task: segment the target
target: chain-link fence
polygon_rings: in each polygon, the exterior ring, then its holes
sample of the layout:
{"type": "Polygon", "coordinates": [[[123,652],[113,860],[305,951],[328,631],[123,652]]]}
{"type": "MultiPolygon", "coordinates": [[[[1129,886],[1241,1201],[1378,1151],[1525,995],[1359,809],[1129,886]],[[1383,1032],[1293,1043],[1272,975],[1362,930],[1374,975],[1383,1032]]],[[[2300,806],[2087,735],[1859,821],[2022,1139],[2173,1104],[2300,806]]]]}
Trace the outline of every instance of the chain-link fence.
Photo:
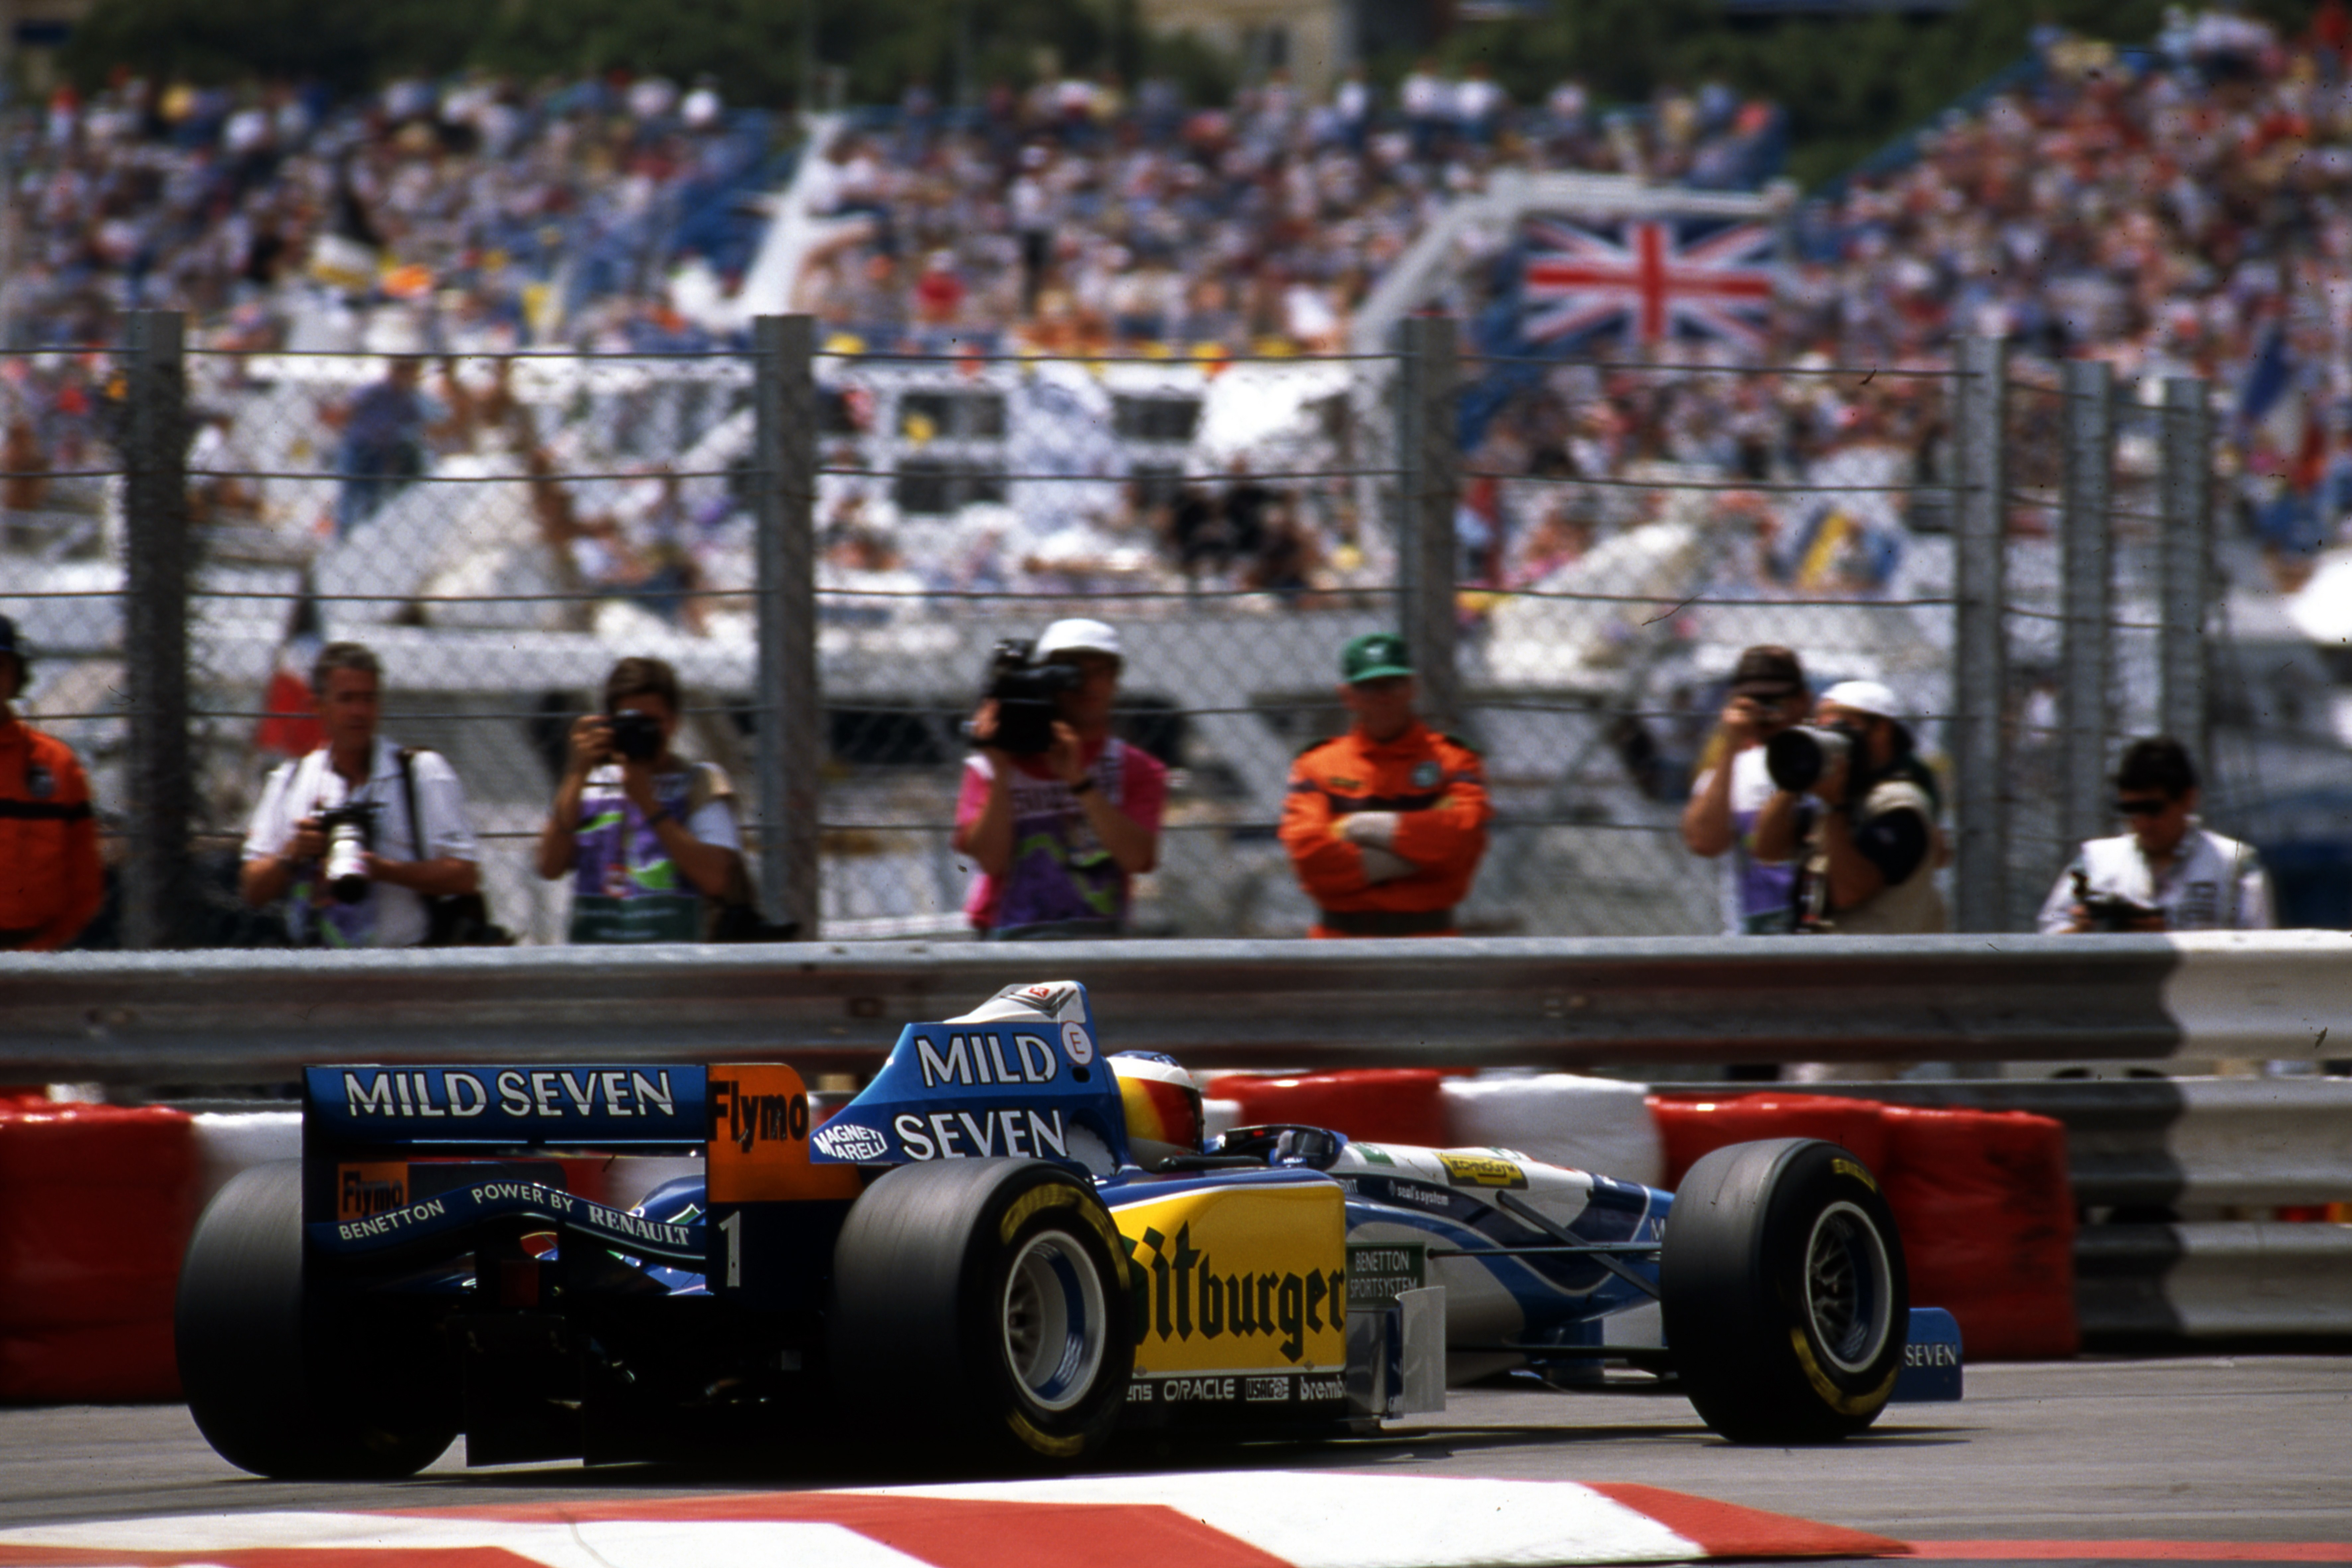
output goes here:
{"type": "MultiPolygon", "coordinates": [[[[251,724],[257,751],[296,754],[316,741],[296,684],[322,638],[364,642],[385,666],[382,732],[401,745],[440,752],[460,775],[483,850],[484,886],[496,919],[538,941],[561,939],[569,889],[537,875],[537,843],[578,716],[602,708],[602,683],[620,657],[667,658],[685,684],[679,753],[716,763],[743,787],[748,816],[764,819],[747,741],[761,719],[752,690],[753,500],[749,483],[751,368],[739,359],[562,354],[455,359],[190,355],[194,433],[187,463],[191,496],[202,498],[215,563],[226,541],[256,536],[256,558],[237,582],[196,588],[211,634],[195,642],[197,679],[212,719],[251,724]]],[[[258,785],[257,766],[218,780],[221,809],[239,821],[258,785]]]]}
{"type": "Polygon", "coordinates": [[[1492,598],[1466,640],[1465,719],[1487,749],[1501,812],[1496,857],[1479,891],[1496,930],[1598,934],[1701,933],[1727,928],[1723,869],[1685,850],[1679,823],[1695,779],[1718,763],[1715,725],[1742,648],[1765,643],[1790,648],[1816,690],[1849,678],[1883,680],[1916,716],[1924,744],[1941,752],[1940,718],[1949,711],[1952,589],[1948,554],[1951,482],[1934,441],[1948,405],[1945,371],[1844,372],[1831,366],[1755,373],[1698,363],[1572,363],[1487,360],[1465,364],[1468,398],[1511,380],[1464,473],[1467,566],[1492,598]]]}
{"type": "MultiPolygon", "coordinates": [[[[125,700],[124,495],[124,356],[101,353],[0,355],[0,613],[12,618],[26,661],[24,689],[16,710],[73,747],[89,771],[95,799],[114,805],[131,797],[130,737],[125,700]]],[[[120,939],[120,908],[111,900],[88,933],[88,940],[112,945],[120,939]]],[[[119,868],[127,858],[118,815],[104,848],[110,868],[119,868]]]]}
{"type": "Polygon", "coordinates": [[[1137,934],[1274,935],[1301,932],[1312,916],[1275,835],[1292,757],[1346,721],[1335,690],[1339,648],[1359,632],[1402,626],[1417,647],[1427,710],[1484,751],[1497,813],[1493,846],[1461,921],[1473,933],[1688,935],[1723,928],[1719,868],[1685,851],[1678,824],[1741,648],[1773,642],[1797,650],[1811,680],[1881,679],[1910,708],[1943,787],[1963,928],[2022,929],[2074,838],[2100,830],[2115,739],[2190,716],[2261,705],[2202,658],[2210,574],[2210,428],[2200,387],[2150,408],[2076,375],[2011,374],[1994,344],[1958,363],[1874,367],[1455,359],[1452,322],[1414,321],[1395,355],[1242,360],[868,355],[818,343],[805,318],[763,322],[751,356],[347,357],[180,352],[176,318],[148,314],[122,356],[40,356],[1,368],[32,434],[11,442],[1,600],[43,658],[31,710],[90,758],[119,861],[187,860],[204,897],[122,937],[136,944],[268,941],[268,924],[234,900],[236,850],[268,764],[317,742],[300,679],[321,639],[365,641],[385,664],[384,733],[447,756],[467,786],[495,918],[533,941],[562,940],[569,890],[537,875],[536,850],[569,733],[620,657],[666,658],[688,689],[680,750],[732,775],[769,909],[834,938],[961,934],[971,871],[951,843],[971,715],[998,644],[1075,614],[1114,622],[1125,647],[1118,728],[1172,770],[1160,867],[1136,888],[1137,934]],[[185,798],[157,794],[173,752],[139,735],[179,737],[185,798]],[[174,648],[185,692],[134,675],[174,648]]]}
{"type": "Polygon", "coordinates": [[[1145,933],[1263,934],[1302,931],[1309,915],[1273,833],[1293,754],[1339,726],[1335,661],[1348,636],[1396,624],[1392,531],[1378,506],[1395,488],[1393,441],[1379,416],[1388,359],[1324,358],[1231,363],[824,356],[817,369],[825,413],[816,515],[819,649],[828,706],[824,920],[827,931],[879,935],[961,931],[969,874],[950,843],[965,749],[960,729],[987,686],[993,646],[1004,638],[1035,638],[1055,619],[1083,615],[1116,624],[1123,648],[1118,730],[1173,770],[1158,868],[1136,888],[1132,929],[1145,933]]]}

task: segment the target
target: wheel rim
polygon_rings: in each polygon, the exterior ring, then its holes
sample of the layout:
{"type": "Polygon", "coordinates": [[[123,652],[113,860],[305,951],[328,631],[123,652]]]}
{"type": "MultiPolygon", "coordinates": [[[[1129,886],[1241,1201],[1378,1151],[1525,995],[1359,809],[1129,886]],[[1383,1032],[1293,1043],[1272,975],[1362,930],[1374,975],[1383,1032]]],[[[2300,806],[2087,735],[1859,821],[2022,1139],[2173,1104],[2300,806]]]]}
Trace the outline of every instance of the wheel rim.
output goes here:
{"type": "Polygon", "coordinates": [[[1807,1251],[1805,1273],[1806,1309],[1812,1336],[1829,1360],[1843,1371],[1856,1374],[1868,1369],[1883,1349],[1889,1331],[1892,1302],[1891,1270],[1883,1239],[1870,1217],[1850,1201],[1831,1205],[1815,1220],[1807,1251]]]}
{"type": "Polygon", "coordinates": [[[1003,1315],[1003,1339],[1009,1366],[1029,1400],[1046,1411],[1063,1411],[1077,1404],[1090,1391],[1106,1356],[1108,1322],[1100,1279],[1074,1237],[1048,1231],[1028,1239],[1015,1258],[1006,1282],[1003,1315]]]}

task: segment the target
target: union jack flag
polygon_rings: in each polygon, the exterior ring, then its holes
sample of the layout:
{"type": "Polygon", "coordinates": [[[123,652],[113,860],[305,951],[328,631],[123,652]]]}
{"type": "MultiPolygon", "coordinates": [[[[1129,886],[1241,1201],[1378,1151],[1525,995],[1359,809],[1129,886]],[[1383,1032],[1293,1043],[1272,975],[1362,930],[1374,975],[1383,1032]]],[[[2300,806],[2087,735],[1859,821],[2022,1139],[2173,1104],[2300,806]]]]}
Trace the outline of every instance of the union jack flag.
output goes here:
{"type": "Polygon", "coordinates": [[[1530,344],[1581,337],[1622,325],[1631,341],[1653,345],[1671,334],[1719,338],[1753,349],[1764,347],[1773,290],[1773,270],[1766,263],[1777,239],[1773,229],[1764,225],[1658,219],[1627,220],[1615,225],[1587,226],[1557,219],[1530,219],[1521,287],[1523,335],[1530,344]]]}

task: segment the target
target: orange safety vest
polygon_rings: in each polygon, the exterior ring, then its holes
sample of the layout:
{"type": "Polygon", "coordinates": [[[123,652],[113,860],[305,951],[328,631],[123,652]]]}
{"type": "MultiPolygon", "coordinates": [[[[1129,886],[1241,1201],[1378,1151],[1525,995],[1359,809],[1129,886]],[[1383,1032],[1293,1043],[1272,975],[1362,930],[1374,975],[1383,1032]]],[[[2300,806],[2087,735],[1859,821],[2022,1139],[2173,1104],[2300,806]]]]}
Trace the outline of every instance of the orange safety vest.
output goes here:
{"type": "Polygon", "coordinates": [[[1416,720],[1401,736],[1385,743],[1372,743],[1357,731],[1309,747],[1294,763],[1279,834],[1304,889],[1318,906],[1319,917],[1310,934],[1319,937],[1454,934],[1455,905],[1466,895],[1485,848],[1492,812],[1479,754],[1416,720]],[[1361,810],[1399,813],[1391,851],[1419,868],[1414,873],[1379,883],[1366,881],[1360,847],[1340,837],[1341,819],[1361,810]]]}
{"type": "Polygon", "coordinates": [[[98,911],[102,897],[102,878],[96,828],[86,776],[69,747],[17,721],[0,724],[0,950],[54,950],[71,941],[98,911]]]}

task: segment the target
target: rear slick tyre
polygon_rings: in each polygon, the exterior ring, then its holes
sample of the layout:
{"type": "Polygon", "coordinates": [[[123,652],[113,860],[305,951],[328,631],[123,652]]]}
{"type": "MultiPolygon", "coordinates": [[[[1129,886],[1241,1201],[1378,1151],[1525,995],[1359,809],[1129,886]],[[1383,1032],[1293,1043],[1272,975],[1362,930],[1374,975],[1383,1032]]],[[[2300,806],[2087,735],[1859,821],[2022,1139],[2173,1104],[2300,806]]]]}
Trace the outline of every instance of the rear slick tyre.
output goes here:
{"type": "Polygon", "coordinates": [[[1866,1429],[1885,1408],[1900,1371],[1908,1326],[1907,1279],[1898,1232],[1874,1175],[1849,1151],[1818,1140],[1783,1139],[1727,1146],[1700,1159],[1684,1180],[1667,1220],[1660,1261],[1661,1303],[1666,1340],[1685,1390],[1708,1426],[1734,1443],[1803,1444],[1833,1441],[1866,1429]]]}
{"type": "Polygon", "coordinates": [[[183,1388],[196,1426],[219,1455],[240,1468],[275,1479],[391,1479],[413,1474],[437,1459],[456,1436],[456,1421],[436,1406],[429,1335],[410,1345],[381,1324],[342,1344],[329,1310],[306,1289],[299,1161],[252,1166],[231,1180],[203,1213],[185,1253],[174,1308],[175,1345],[183,1388]],[[342,1359],[334,1375],[326,1375],[327,1357],[339,1352],[342,1359]]]}
{"type": "Polygon", "coordinates": [[[1107,1209],[1084,1181],[1057,1166],[1036,1161],[961,1160],[901,1166],[883,1175],[856,1201],[835,1246],[830,1341],[835,1380],[848,1407],[885,1416],[916,1410],[940,1420],[954,1438],[1024,1465],[1070,1466],[1100,1451],[1123,1407],[1133,1363],[1132,1312],[1125,1253],[1107,1209]]]}

